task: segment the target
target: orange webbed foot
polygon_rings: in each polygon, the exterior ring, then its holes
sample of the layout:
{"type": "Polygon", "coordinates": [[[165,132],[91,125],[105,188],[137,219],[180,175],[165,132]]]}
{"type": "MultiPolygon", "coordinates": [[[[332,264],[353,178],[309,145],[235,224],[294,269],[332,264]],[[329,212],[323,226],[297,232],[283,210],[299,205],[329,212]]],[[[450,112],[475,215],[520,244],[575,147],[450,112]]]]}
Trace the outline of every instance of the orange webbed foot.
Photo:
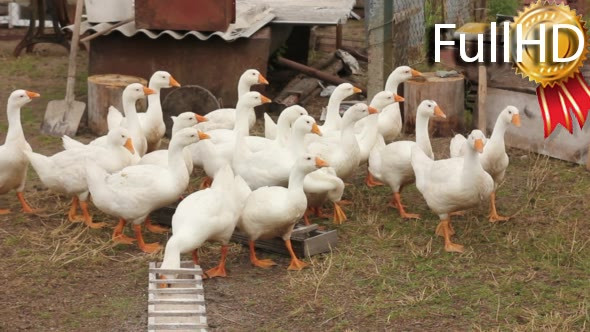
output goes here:
{"type": "Polygon", "coordinates": [[[0,215],[6,215],[11,213],[11,210],[9,209],[0,209],[0,215]]]}
{"type": "Polygon", "coordinates": [[[459,244],[453,243],[449,243],[445,244],[445,251],[450,252],[464,253],[464,246],[459,244]]]}
{"type": "Polygon", "coordinates": [[[367,172],[367,175],[365,181],[366,185],[371,188],[374,187],[378,186],[382,186],[384,185],[383,183],[376,180],[370,172],[367,172]]]}
{"type": "Polygon", "coordinates": [[[345,213],[339,205],[342,202],[337,202],[339,203],[334,203],[334,224],[339,224],[337,225],[343,224],[343,222],[347,220],[347,217],[345,213]]]}
{"type": "Polygon", "coordinates": [[[292,259],[290,264],[288,268],[288,270],[298,271],[308,266],[308,264],[298,259],[292,259]]]}
{"type": "Polygon", "coordinates": [[[151,253],[155,253],[163,249],[162,245],[156,242],[157,243],[149,243],[145,244],[139,248],[143,251],[143,252],[151,254],[151,253]]]}
{"type": "MultiPolygon", "coordinates": [[[[168,288],[170,284],[164,283],[158,285],[159,288],[168,288]]],[[[167,278],[163,275],[161,275],[157,278],[161,280],[166,280],[167,278]]]]}
{"type": "Polygon", "coordinates": [[[136,239],[134,238],[129,237],[123,234],[120,234],[120,235],[112,237],[113,242],[121,244],[125,244],[129,245],[136,241],[136,239]]]}
{"type": "Polygon", "coordinates": [[[401,218],[406,219],[421,219],[421,218],[420,214],[409,213],[405,212],[400,212],[400,214],[401,218]]]}
{"type": "Polygon", "coordinates": [[[489,221],[490,223],[494,223],[503,221],[507,221],[510,220],[510,217],[501,216],[496,213],[497,214],[490,214],[489,217],[489,221]]]}
{"type": "Polygon", "coordinates": [[[275,262],[270,259],[264,259],[260,260],[252,261],[252,264],[255,266],[266,269],[271,267],[277,265],[275,262]]]}
{"type": "Polygon", "coordinates": [[[204,278],[208,278],[223,277],[227,277],[225,266],[218,266],[216,267],[211,269],[205,272],[203,279],[204,278]]]}
{"type": "Polygon", "coordinates": [[[150,224],[146,224],[146,229],[151,232],[153,233],[160,234],[164,234],[169,232],[169,228],[163,227],[158,225],[150,224]]]}

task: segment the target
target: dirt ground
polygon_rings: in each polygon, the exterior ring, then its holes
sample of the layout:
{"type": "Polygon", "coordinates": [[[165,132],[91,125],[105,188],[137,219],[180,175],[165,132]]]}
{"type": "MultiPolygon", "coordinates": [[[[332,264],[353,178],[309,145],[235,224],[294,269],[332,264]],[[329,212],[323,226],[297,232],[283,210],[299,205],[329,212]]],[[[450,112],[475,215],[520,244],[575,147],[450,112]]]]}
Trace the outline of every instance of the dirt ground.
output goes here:
{"type": "MultiPolygon", "coordinates": [[[[349,220],[339,227],[325,219],[316,222],[339,231],[339,244],[331,253],[306,259],[312,267],[300,272],[287,272],[288,258],[261,252],[260,257],[272,257],[280,265],[267,271],[250,266],[246,248],[232,244],[228,258],[228,278],[205,281],[208,320],[211,328],[223,331],[308,331],[315,330],[348,331],[386,330],[399,331],[455,330],[579,331],[588,329],[590,292],[590,220],[586,217],[590,207],[590,175],[583,167],[519,150],[510,150],[511,165],[497,196],[500,213],[514,215],[510,222],[491,224],[487,221],[487,205],[469,211],[466,216],[455,218],[455,241],[467,246],[464,254],[449,254],[443,250],[442,239],[434,235],[437,220],[413,185],[405,190],[403,199],[411,211],[423,214],[420,221],[404,221],[387,205],[392,191],[383,187],[369,189],[363,185],[364,169],[360,169],[344,196],[355,203],[346,209],[349,220]]],[[[147,262],[162,259],[162,254],[145,255],[134,246],[115,245],[109,241],[112,229],[90,230],[81,225],[69,223],[65,217],[69,200],[43,189],[34,171],[29,169],[26,195],[31,204],[42,211],[37,215],[25,215],[19,212],[0,217],[0,331],[145,331],[147,324],[147,262]]],[[[22,110],[22,120],[26,137],[36,152],[51,154],[61,150],[60,140],[39,134],[39,128],[48,100],[63,98],[67,60],[65,50],[42,46],[33,54],[14,59],[10,54],[14,42],[1,42],[0,47],[0,102],[4,104],[12,89],[23,88],[39,92],[43,95],[22,110]]],[[[214,266],[219,259],[219,245],[204,246],[200,255],[204,270],[214,266]]],[[[86,56],[80,55],[77,90],[79,99],[85,99],[86,56]]],[[[449,138],[433,139],[436,158],[447,156],[449,138]]],[[[12,192],[0,197],[0,207],[20,208],[12,192]]],[[[96,221],[108,221],[113,228],[116,221],[91,207],[96,221]]],[[[308,110],[315,115],[328,100],[319,98],[308,110]]],[[[0,142],[7,128],[5,112],[0,112],[0,142]]],[[[146,234],[147,240],[165,243],[167,235],[146,234]]],[[[90,138],[83,128],[83,139],[90,138]]]]}

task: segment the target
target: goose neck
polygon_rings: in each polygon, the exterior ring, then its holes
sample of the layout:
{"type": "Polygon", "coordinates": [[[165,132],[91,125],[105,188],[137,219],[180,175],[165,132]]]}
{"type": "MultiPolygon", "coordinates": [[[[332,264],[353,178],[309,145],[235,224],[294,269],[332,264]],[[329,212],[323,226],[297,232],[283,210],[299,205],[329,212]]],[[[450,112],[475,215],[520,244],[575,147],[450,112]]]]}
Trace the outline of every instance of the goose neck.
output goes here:
{"type": "Polygon", "coordinates": [[[254,109],[238,104],[235,111],[236,112],[235,119],[234,127],[234,131],[238,132],[238,131],[245,135],[245,136],[249,136],[249,116],[248,116],[250,112],[254,112],[254,109]]]}
{"type": "Polygon", "coordinates": [[[387,80],[385,86],[385,91],[394,92],[392,93],[397,93],[399,85],[402,83],[400,79],[395,75],[390,75],[387,80]]]}
{"type": "Polygon", "coordinates": [[[294,194],[296,195],[303,194],[303,185],[304,179],[306,175],[301,170],[297,169],[297,165],[294,165],[289,177],[289,181],[288,188],[290,194],[294,194]]]}
{"type": "Polygon", "coordinates": [[[292,134],[288,142],[289,151],[290,151],[295,158],[297,158],[305,153],[304,136],[305,138],[306,133],[302,131],[296,131],[298,130],[292,132],[292,134]]]}
{"type": "Polygon", "coordinates": [[[417,113],[416,120],[416,142],[421,149],[431,158],[433,158],[433,153],[429,136],[429,131],[428,129],[430,117],[418,114],[417,113]]]}
{"type": "Polygon", "coordinates": [[[238,83],[238,98],[249,92],[250,92],[251,86],[251,85],[247,83],[245,78],[240,78],[239,82],[238,83]]]}
{"type": "Polygon", "coordinates": [[[330,98],[327,107],[326,118],[325,125],[331,126],[336,125],[337,122],[340,118],[341,120],[339,107],[341,103],[344,98],[334,93],[333,93],[330,98]]]}
{"type": "Polygon", "coordinates": [[[477,176],[478,172],[483,170],[480,161],[480,153],[476,151],[472,148],[468,148],[466,153],[464,157],[463,170],[463,177],[469,179],[477,176]]]}
{"type": "Polygon", "coordinates": [[[291,129],[291,127],[288,120],[286,116],[283,116],[283,114],[280,115],[277,121],[277,130],[275,140],[278,144],[280,146],[285,146],[287,143],[287,138],[288,134],[291,129]]]}
{"type": "Polygon", "coordinates": [[[22,127],[20,116],[21,108],[17,106],[13,105],[9,103],[7,109],[8,131],[7,130],[6,140],[7,142],[21,139],[24,140],[24,133],[22,127]]]}
{"type": "Polygon", "coordinates": [[[160,95],[161,87],[158,86],[154,84],[150,84],[150,89],[153,89],[156,93],[148,95],[147,97],[148,101],[148,108],[146,112],[149,116],[161,117],[163,116],[162,112],[160,95]]]}
{"type": "Polygon", "coordinates": [[[184,182],[185,178],[188,181],[189,174],[184,159],[183,149],[186,147],[182,145],[172,141],[168,150],[168,167],[172,174],[180,180],[184,182]]]}
{"type": "Polygon", "coordinates": [[[507,124],[503,120],[499,118],[496,122],[492,134],[490,138],[490,143],[494,144],[499,143],[503,144],[504,143],[504,139],[505,133],[507,129],[507,124]]]}

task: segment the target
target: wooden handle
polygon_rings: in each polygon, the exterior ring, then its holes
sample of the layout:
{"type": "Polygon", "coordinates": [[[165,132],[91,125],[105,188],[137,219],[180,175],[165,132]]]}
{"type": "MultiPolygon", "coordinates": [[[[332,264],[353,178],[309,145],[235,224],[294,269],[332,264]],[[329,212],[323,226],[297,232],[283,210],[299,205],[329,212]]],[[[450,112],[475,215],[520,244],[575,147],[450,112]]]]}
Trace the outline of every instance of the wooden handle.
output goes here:
{"type": "Polygon", "coordinates": [[[76,72],[76,57],[78,49],[79,40],[80,32],[80,27],[82,12],[84,5],[84,0],[77,0],[76,7],[75,15],[74,26],[72,33],[72,38],[70,48],[67,82],[66,87],[66,94],[65,99],[68,104],[71,104],[74,99],[75,78],[76,72]]]}

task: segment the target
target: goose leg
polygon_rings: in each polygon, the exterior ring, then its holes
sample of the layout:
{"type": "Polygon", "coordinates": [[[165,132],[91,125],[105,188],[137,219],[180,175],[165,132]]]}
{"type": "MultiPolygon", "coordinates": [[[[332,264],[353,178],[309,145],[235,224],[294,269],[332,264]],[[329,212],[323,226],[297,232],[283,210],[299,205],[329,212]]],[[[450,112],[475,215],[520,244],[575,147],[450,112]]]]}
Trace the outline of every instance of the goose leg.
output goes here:
{"type": "Polygon", "coordinates": [[[367,175],[365,181],[366,185],[371,188],[373,187],[385,185],[383,183],[376,180],[373,176],[370,171],[367,171],[367,175]]]}
{"type": "Polygon", "coordinates": [[[304,219],[304,224],[307,226],[309,226],[311,223],[309,219],[308,213],[309,214],[312,210],[311,208],[307,208],[305,212],[303,217],[304,219]]]}
{"type": "Polygon", "coordinates": [[[116,226],[112,235],[112,240],[117,243],[124,244],[132,244],[135,240],[136,239],[126,236],[123,232],[124,228],[126,224],[126,221],[120,217],[118,225],[116,226]]]}
{"type": "Polygon", "coordinates": [[[17,197],[20,202],[22,207],[22,211],[25,213],[33,213],[35,212],[30,206],[25,199],[24,196],[23,192],[17,191],[17,197]]]}
{"type": "Polygon", "coordinates": [[[339,202],[334,202],[334,223],[337,224],[341,224],[348,219],[346,215],[342,209],[339,204],[339,202]]]}
{"type": "Polygon", "coordinates": [[[251,240],[249,243],[250,257],[251,263],[255,266],[263,268],[268,268],[274,265],[276,265],[276,263],[269,259],[260,260],[256,257],[255,248],[255,242],[251,240]]]}
{"type": "Polygon", "coordinates": [[[201,190],[204,189],[211,187],[213,180],[211,177],[207,176],[201,181],[200,188],[201,190]]]}
{"type": "Polygon", "coordinates": [[[98,222],[98,223],[93,222],[92,217],[89,213],[88,209],[88,205],[86,201],[80,201],[79,203],[83,214],[83,219],[85,224],[89,227],[93,229],[98,229],[102,228],[106,226],[106,223],[102,222],[98,222]]]}
{"type": "Polygon", "coordinates": [[[328,214],[329,213],[324,213],[321,207],[314,207],[312,208],[314,212],[317,217],[322,218],[328,219],[332,218],[332,215],[328,214]]]}
{"type": "Polygon", "coordinates": [[[79,204],[79,198],[75,195],[72,199],[71,206],[68,213],[68,218],[70,222],[79,222],[83,221],[83,217],[79,215],[77,215],[77,212],[79,204]]]}
{"type": "Polygon", "coordinates": [[[218,266],[209,270],[205,272],[205,276],[208,278],[221,277],[225,277],[227,276],[225,266],[228,249],[228,245],[222,245],[221,250],[221,258],[220,262],[218,266]]]}
{"type": "Polygon", "coordinates": [[[307,266],[308,264],[298,259],[292,248],[291,241],[292,240],[288,239],[286,241],[285,239],[285,244],[291,256],[291,261],[288,270],[301,270],[307,266]]]}
{"type": "Polygon", "coordinates": [[[493,223],[500,221],[506,221],[510,219],[511,218],[498,215],[496,209],[496,203],[495,205],[496,196],[495,192],[492,192],[490,198],[491,211],[489,216],[489,220],[492,224],[493,223]]]}
{"type": "Polygon", "coordinates": [[[168,232],[169,230],[168,228],[157,225],[152,224],[151,219],[148,215],[145,220],[145,226],[147,230],[153,233],[160,234],[164,234],[168,232]]]}
{"type": "Polygon", "coordinates": [[[192,254],[192,258],[195,265],[199,265],[198,249],[194,249],[196,250],[193,250],[192,254]]]}
{"type": "Polygon", "coordinates": [[[444,237],[445,247],[445,251],[450,252],[457,252],[461,253],[464,252],[464,247],[459,244],[453,243],[450,238],[454,232],[449,224],[451,223],[450,218],[448,218],[441,221],[437,227],[436,231],[437,235],[441,235],[444,237]]]}
{"type": "Polygon", "coordinates": [[[401,196],[399,192],[395,192],[393,196],[393,204],[395,204],[396,205],[401,217],[405,219],[420,219],[420,215],[418,214],[408,213],[406,212],[404,207],[401,202],[401,196]]]}
{"type": "Polygon", "coordinates": [[[162,249],[162,246],[158,243],[152,243],[146,244],[144,241],[141,231],[141,225],[139,224],[134,224],[133,226],[135,233],[137,241],[138,247],[144,252],[149,253],[153,253],[157,252],[162,249]]]}

